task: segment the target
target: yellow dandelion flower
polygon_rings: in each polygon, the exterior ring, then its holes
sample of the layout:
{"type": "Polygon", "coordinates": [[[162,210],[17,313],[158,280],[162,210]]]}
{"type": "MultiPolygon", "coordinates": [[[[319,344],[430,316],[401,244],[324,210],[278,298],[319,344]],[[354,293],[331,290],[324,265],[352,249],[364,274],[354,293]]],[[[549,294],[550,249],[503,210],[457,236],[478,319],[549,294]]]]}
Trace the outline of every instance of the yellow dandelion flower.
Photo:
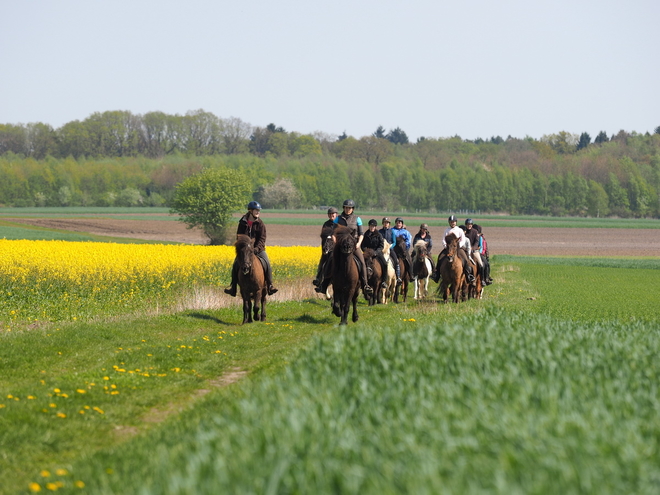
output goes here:
{"type": "Polygon", "coordinates": [[[58,412],[57,415],[57,417],[62,418],[66,418],[66,414],[61,412],[58,412]]]}
{"type": "Polygon", "coordinates": [[[86,392],[86,390],[82,389],[77,389],[76,392],[80,394],[85,394],[86,392]]]}
{"type": "Polygon", "coordinates": [[[85,487],[85,483],[83,481],[79,480],[78,480],[74,482],[74,486],[81,489],[85,487]]]}
{"type": "Polygon", "coordinates": [[[67,470],[63,468],[60,468],[55,471],[55,472],[57,476],[64,476],[68,475],[68,471],[67,470]]]}
{"type": "Polygon", "coordinates": [[[33,482],[28,485],[29,490],[36,493],[36,492],[40,492],[42,488],[41,487],[38,483],[33,482]]]}
{"type": "Polygon", "coordinates": [[[47,470],[42,470],[40,473],[41,476],[45,478],[50,477],[51,473],[47,470]]]}

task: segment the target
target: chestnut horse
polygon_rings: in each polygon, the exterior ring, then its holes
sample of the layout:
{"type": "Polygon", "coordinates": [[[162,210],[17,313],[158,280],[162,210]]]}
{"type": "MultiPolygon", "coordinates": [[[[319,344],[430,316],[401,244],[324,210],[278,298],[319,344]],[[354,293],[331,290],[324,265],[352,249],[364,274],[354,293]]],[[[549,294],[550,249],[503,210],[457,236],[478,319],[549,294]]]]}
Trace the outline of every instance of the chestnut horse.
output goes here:
{"type": "Polygon", "coordinates": [[[412,267],[412,278],[414,282],[414,300],[425,298],[428,294],[428,285],[432,267],[431,262],[428,258],[426,244],[424,240],[419,240],[413,248],[415,252],[415,255],[412,267]]]}
{"type": "Polygon", "coordinates": [[[400,271],[402,282],[401,286],[395,291],[394,300],[395,304],[399,302],[398,297],[400,292],[403,298],[403,302],[406,302],[409,281],[411,280],[411,275],[408,270],[404,261],[406,258],[406,254],[407,250],[405,240],[402,236],[398,236],[394,247],[400,267],[400,271]]]}
{"type": "Polygon", "coordinates": [[[333,287],[333,313],[337,316],[341,318],[340,325],[346,325],[351,303],[353,307],[352,318],[353,323],[358,321],[357,302],[360,289],[360,277],[356,260],[354,254],[356,247],[356,243],[349,228],[344,226],[338,226],[334,232],[336,240],[335,246],[332,255],[332,262],[331,279],[333,287]]]}
{"type": "Polygon", "coordinates": [[[466,291],[468,299],[474,298],[475,299],[481,299],[483,292],[483,283],[480,270],[477,264],[473,261],[471,257],[468,257],[468,262],[472,269],[472,273],[475,274],[475,280],[473,284],[468,283],[466,279],[465,283],[467,287],[466,291]]]}
{"type": "Polygon", "coordinates": [[[266,317],[266,302],[267,292],[264,268],[261,261],[254,252],[253,240],[249,236],[240,234],[237,237],[235,244],[237,259],[239,267],[238,276],[238,283],[243,301],[243,324],[253,322],[252,309],[254,312],[254,321],[265,321],[266,317]]]}
{"type": "Polygon", "coordinates": [[[441,281],[439,289],[445,303],[448,302],[448,298],[451,290],[452,300],[455,303],[465,299],[463,292],[463,286],[465,282],[465,276],[463,270],[463,264],[458,252],[459,248],[458,238],[452,233],[446,237],[447,249],[447,255],[442,259],[440,267],[441,281]]]}

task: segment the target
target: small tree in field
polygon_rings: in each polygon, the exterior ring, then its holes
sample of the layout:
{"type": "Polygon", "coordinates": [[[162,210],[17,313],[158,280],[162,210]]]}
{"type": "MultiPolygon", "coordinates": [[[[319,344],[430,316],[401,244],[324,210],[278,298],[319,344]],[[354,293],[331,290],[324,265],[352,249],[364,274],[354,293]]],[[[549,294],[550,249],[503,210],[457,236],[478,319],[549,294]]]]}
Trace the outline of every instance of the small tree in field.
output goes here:
{"type": "Polygon", "coordinates": [[[225,242],[232,213],[244,207],[249,199],[251,192],[251,180],[242,172],[231,169],[207,169],[200,173],[187,178],[176,186],[171,212],[177,213],[181,216],[179,220],[187,224],[188,228],[200,227],[209,239],[211,245],[219,245],[225,242]]]}

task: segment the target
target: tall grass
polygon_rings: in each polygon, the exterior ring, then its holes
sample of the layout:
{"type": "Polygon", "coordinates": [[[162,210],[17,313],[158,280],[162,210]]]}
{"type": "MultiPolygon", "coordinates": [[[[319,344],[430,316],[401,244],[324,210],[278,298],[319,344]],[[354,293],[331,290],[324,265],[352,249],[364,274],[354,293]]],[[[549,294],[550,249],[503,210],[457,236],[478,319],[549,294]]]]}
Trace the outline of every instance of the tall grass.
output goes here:
{"type": "Polygon", "coordinates": [[[489,311],[447,324],[430,324],[419,327],[411,323],[351,327],[317,339],[282,375],[246,384],[235,399],[211,398],[201,409],[165,426],[159,435],[133,442],[130,446],[100,455],[93,462],[77,466],[74,473],[96,493],[195,493],[654,493],[660,481],[660,424],[657,420],[660,336],[655,325],[637,323],[629,325],[567,322],[538,315],[489,311]]]}

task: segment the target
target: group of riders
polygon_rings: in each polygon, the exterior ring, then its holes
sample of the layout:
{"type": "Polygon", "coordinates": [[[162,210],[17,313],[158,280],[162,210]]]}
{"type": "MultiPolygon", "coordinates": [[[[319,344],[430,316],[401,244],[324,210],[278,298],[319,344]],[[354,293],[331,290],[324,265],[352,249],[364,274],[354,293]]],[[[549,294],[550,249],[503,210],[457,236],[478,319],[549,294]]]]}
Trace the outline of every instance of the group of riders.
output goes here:
{"type": "MultiPolygon", "coordinates": [[[[348,198],[343,204],[343,212],[339,213],[338,208],[330,207],[327,211],[328,220],[323,224],[323,229],[333,229],[340,225],[349,228],[358,248],[355,252],[360,268],[361,285],[366,296],[371,296],[375,290],[368,285],[366,265],[362,251],[370,247],[383,268],[381,284],[386,288],[387,262],[384,255],[385,241],[389,246],[389,256],[395,269],[397,285],[402,283],[399,256],[396,251],[397,239],[402,238],[406,245],[401,257],[407,271],[415,277],[410,249],[421,240],[425,243],[427,256],[431,263],[432,271],[430,277],[437,283],[440,279],[440,266],[447,253],[446,237],[453,233],[459,241],[460,250],[458,254],[462,261],[465,275],[468,283],[474,283],[475,277],[467,258],[472,259],[478,268],[483,285],[490,285],[492,281],[488,259],[487,245],[480,226],[476,224],[469,218],[459,227],[455,216],[451,215],[448,219],[449,226],[445,231],[442,239],[443,249],[434,264],[431,254],[433,244],[427,223],[421,223],[418,233],[414,236],[407,230],[403,218],[397,217],[393,228],[388,217],[382,218],[382,228],[377,231],[378,223],[374,218],[368,221],[368,229],[364,231],[362,220],[355,213],[355,202],[348,198]]],[[[279,290],[273,286],[271,265],[265,250],[266,236],[266,226],[260,218],[261,205],[256,201],[251,201],[247,206],[247,213],[240,218],[236,235],[245,234],[253,240],[255,253],[263,263],[265,270],[265,281],[268,295],[272,295],[279,290]]],[[[331,281],[328,256],[322,256],[314,282],[316,292],[325,293],[331,281]]],[[[239,265],[236,259],[232,268],[231,283],[223,292],[236,297],[239,265]]]]}

